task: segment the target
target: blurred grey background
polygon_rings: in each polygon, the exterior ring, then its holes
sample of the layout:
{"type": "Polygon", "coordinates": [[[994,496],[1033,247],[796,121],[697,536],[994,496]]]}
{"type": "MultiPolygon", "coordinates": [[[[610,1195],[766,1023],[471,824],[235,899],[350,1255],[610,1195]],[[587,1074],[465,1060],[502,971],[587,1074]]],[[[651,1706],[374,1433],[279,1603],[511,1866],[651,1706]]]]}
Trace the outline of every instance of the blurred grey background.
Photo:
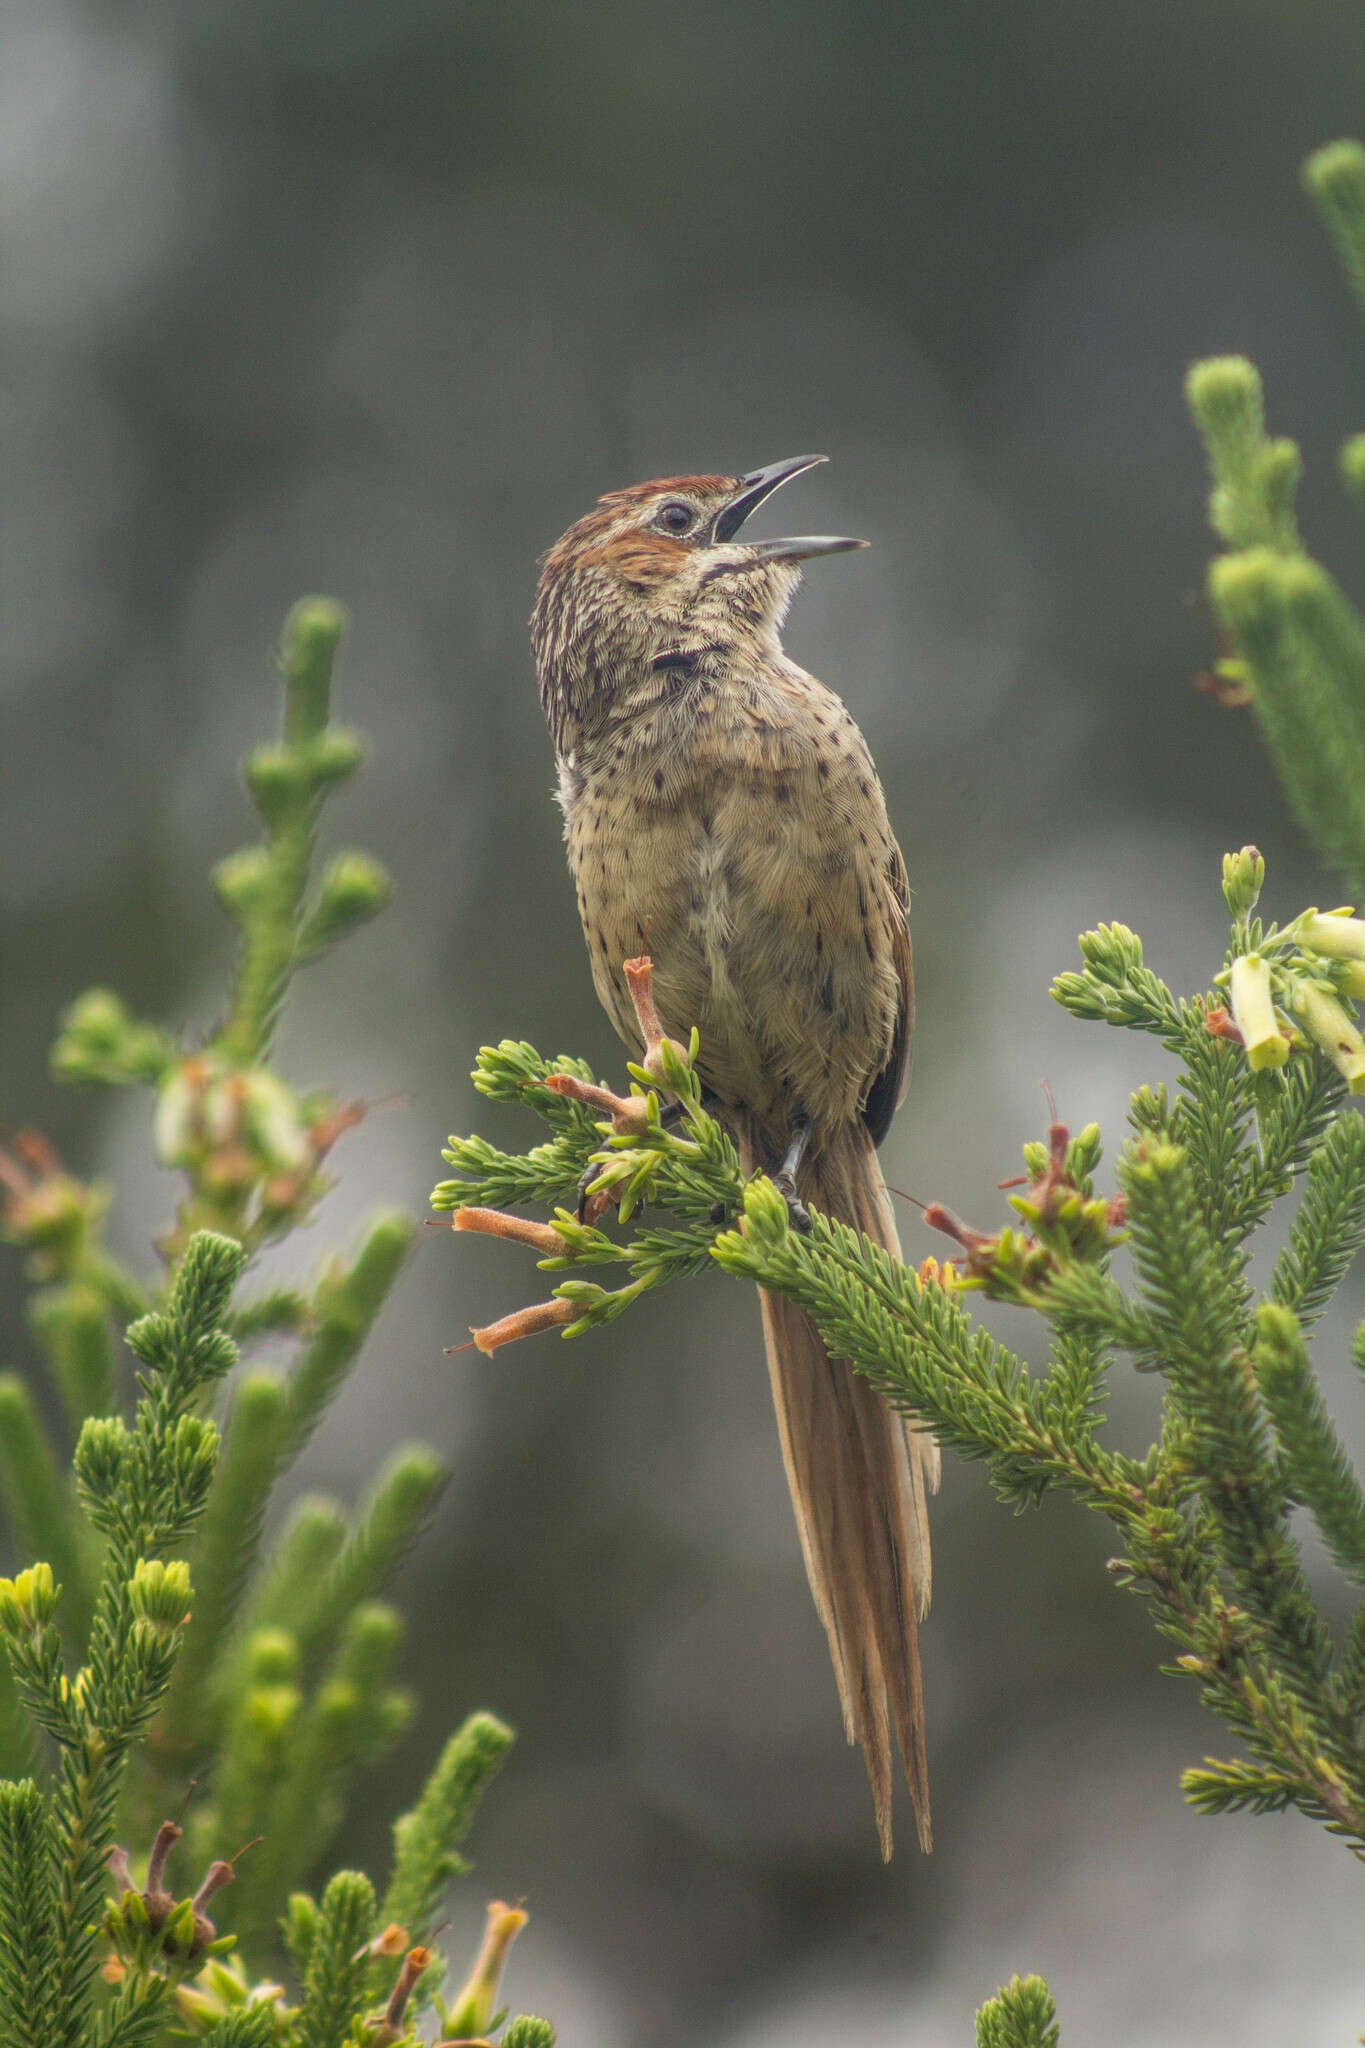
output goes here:
{"type": "MultiPolygon", "coordinates": [[[[1217,857],[1250,837],[1270,856],[1272,915],[1335,897],[1286,817],[1247,722],[1192,688],[1208,659],[1202,466],[1180,404],[1183,367],[1200,352],[1243,348],[1267,373],[1272,424],[1305,444],[1307,531],[1348,579],[1360,544],[1333,477],[1336,441],[1362,422],[1360,335],[1296,177],[1309,147],[1361,125],[1365,19],[1327,0],[831,4],[613,5],[610,0],[8,0],[0,30],[0,617],[0,1116],[45,1126],[76,1167],[118,1179],[121,1247],[143,1260],[175,1189],[149,1166],[149,1101],[56,1090],[44,1062],[59,1006],[96,980],[191,1032],[211,1020],[231,954],[205,875],[249,831],[233,762],[277,717],[269,653],[290,600],[323,589],[352,608],[338,709],[374,736],[373,764],[332,813],[331,832],[391,865],[396,906],[301,987],[281,1048],[291,1075],[390,1102],[338,1149],[341,1186],[292,1260],[316,1258],[383,1202],[422,1210],[449,1129],[530,1139],[530,1124],[475,1100],[466,1076],[477,1043],[509,1034],[620,1066],[583,960],[524,634],[539,553],[602,490],[670,470],[742,469],[812,447],[832,456],[755,529],[850,530],[875,547],[813,572],[788,631],[790,651],[846,696],[873,745],[911,871],[921,1011],[913,1091],[885,1151],[890,1180],[988,1223],[1051,1085],[1072,1127],[1097,1115],[1116,1144],[1129,1087],[1161,1071],[1151,1043],[1069,1023],[1045,992],[1086,923],[1122,916],[1175,983],[1201,987],[1223,945],[1217,857]]],[[[513,2004],[554,2016],[567,2048],[965,2042],[974,2006],[1015,1969],[1049,1974],[1069,2042],[1344,2041],[1363,2019],[1353,1872],[1341,1849],[1298,1818],[1203,1822],[1180,1806],[1177,1769],[1224,1742],[1103,1569],[1108,1533],[1063,1504],[1012,1520],[975,1470],[950,1461],[936,1515],[936,1605],[924,1637],[938,1849],[882,1867],[790,1522],[752,1300],[717,1277],[584,1341],[447,1359],[441,1349],[528,1295],[519,1255],[430,1233],[303,1477],[350,1495],[398,1437],[430,1437],[455,1467],[441,1515],[402,1579],[421,1722],[355,1809],[345,1852],[381,1859],[384,1821],[466,1708],[491,1705],[519,1727],[519,1750],[481,1817],[447,1945],[472,1940],[486,1896],[526,1894],[533,1917],[508,1978],[513,2004]]],[[[1154,1389],[1120,1377],[1112,1402],[1119,1439],[1144,1441],[1154,1389]]],[[[906,1254],[938,1250],[907,1207],[906,1254]]]]}

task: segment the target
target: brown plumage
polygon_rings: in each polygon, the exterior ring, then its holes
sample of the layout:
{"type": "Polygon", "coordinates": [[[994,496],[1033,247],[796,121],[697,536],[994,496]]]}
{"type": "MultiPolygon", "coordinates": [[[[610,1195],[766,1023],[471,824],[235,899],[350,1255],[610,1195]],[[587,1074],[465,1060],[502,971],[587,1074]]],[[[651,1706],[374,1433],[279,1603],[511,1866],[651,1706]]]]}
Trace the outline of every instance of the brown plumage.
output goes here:
{"type": "MultiPolygon", "coordinates": [[[[868,748],[839,698],[785,657],[778,634],[806,559],[863,545],[830,536],[750,543],[736,538],[747,514],[780,484],[821,458],[805,457],[747,475],[660,479],[605,496],[546,556],[531,628],[541,697],[555,742],[570,861],[597,992],[624,1041],[638,1051],[638,1030],[621,965],[648,945],[660,1018],[676,1036],[700,1028],[702,1082],[734,1132],[745,1168],[774,1172],[800,1226],[808,1202],[899,1252],[875,1149],[905,1088],[914,1015],[906,876],[868,748]]],[[[931,1590],[925,1493],[938,1485],[938,1450],[927,1431],[903,1423],[846,1363],[830,1358],[809,1318],[782,1297],[762,1295],[764,1334],[786,1467],[812,1591],[829,1639],[848,1735],[864,1749],[884,1853],[891,1850],[891,1739],[901,1750],[923,1848],[931,1846],[917,1630],[931,1590]]]]}

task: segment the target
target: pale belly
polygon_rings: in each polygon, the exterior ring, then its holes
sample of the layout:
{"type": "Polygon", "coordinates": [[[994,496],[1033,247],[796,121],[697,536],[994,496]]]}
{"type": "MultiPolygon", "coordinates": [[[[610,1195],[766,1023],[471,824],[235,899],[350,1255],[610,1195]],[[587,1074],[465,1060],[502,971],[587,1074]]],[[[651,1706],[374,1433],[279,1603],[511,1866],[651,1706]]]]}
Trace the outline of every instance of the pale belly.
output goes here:
{"type": "Polygon", "coordinates": [[[773,1146],[782,1147],[793,1114],[809,1116],[818,1134],[856,1118],[873,1080],[889,1060],[904,996],[893,933],[902,912],[888,874],[895,852],[866,754],[833,773],[818,773],[814,758],[700,774],[695,763],[657,783],[657,773],[630,776],[631,801],[621,798],[622,777],[585,779],[569,813],[569,851],[598,994],[627,1044],[638,1046],[638,1033],[621,970],[623,960],[647,951],[654,963],[654,989],[664,1027],[681,1039],[698,1026],[702,1079],[724,1106],[749,1111],[773,1146]]]}

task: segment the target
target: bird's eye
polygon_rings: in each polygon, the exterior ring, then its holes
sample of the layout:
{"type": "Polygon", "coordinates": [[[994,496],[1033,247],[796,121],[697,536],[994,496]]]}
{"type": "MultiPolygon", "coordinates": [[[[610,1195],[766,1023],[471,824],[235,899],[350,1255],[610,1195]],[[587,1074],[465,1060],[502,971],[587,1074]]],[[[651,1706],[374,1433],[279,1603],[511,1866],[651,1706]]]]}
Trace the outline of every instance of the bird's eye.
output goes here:
{"type": "Polygon", "coordinates": [[[690,531],[696,522],[696,514],[691,506],[682,501],[667,501],[660,508],[655,521],[665,532],[680,537],[690,531]]]}

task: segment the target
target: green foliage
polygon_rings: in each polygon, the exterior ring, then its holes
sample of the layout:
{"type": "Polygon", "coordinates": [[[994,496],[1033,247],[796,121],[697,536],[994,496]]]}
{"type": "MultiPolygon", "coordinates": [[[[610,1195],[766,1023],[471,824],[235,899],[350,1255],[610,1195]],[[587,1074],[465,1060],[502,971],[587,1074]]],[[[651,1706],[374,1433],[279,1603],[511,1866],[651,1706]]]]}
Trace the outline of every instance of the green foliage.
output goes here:
{"type": "Polygon", "coordinates": [[[53,1058],[62,1079],[154,1089],[156,1149],[185,1179],[158,1280],[122,1269],[103,1243],[110,1191],[78,1181],[31,1132],[0,1159],[0,1233],[28,1255],[30,1321],[75,1439],[69,1474],[26,1382],[0,1374],[0,1497],[13,1546],[42,1560],[1,1581],[0,1790],[0,2033],[23,2048],[153,2048],[185,2032],[223,2048],[333,2048],[411,2042],[418,2005],[441,1983],[442,1962],[421,1945],[482,1793],[513,1739],[491,1714],[473,1715],[452,1739],[413,1811],[399,1817],[382,1938],[370,1879],[352,1871],[333,1876],[319,1906],[301,1889],[326,1857],[354,1774],[384,1756],[410,1718],[411,1699],[398,1681],[403,1627],[378,1596],[435,1502],[445,1478],[441,1460],[422,1444],[393,1451],[355,1514],[329,1500],[301,1500],[271,1552],[262,1554],[265,1509],[355,1363],[413,1242],[413,1222],[399,1213],[376,1218],[351,1260],[329,1259],[315,1285],[235,1298],[252,1253],[305,1221],[327,1183],[323,1162],[362,1109],[292,1085],[267,1064],[272,1034],[293,973],[383,903],[388,883],[369,857],[348,852],[310,881],[321,802],[364,758],[358,737],[329,723],[331,670],[342,619],[330,602],[307,600],[284,630],[284,733],[245,764],[264,838],[220,865],[214,881],[241,937],[224,1022],[190,1048],[131,1018],[117,995],[93,990],[68,1009],[53,1058]],[[282,1366],[235,1368],[240,1348],[268,1336],[291,1353],[282,1366]],[[285,1907],[285,1941],[299,1978],[297,2006],[275,1981],[277,1925],[285,1907]],[[117,1337],[133,1356],[130,1414],[117,1412],[117,1337]],[[179,1857],[195,1878],[178,1891],[166,1867],[183,1834],[179,1857]]]}
{"type": "Polygon", "coordinates": [[[1044,1981],[1035,1974],[1022,1978],[1016,1976],[979,2010],[976,2016],[977,2048],[1056,2048],[1060,2038],[1054,2003],[1044,1981]]]}
{"type": "MultiPolygon", "coordinates": [[[[1082,972],[1059,978],[1055,993],[1072,1014],[1155,1032],[1183,1061],[1175,1092],[1139,1090],[1119,1165],[1120,1195],[1107,1203],[1092,1188],[1100,1141],[1095,1128],[1026,1147],[1027,1190],[1012,1198],[1014,1222],[992,1233],[970,1229],[933,1204],[927,1215],[955,1239],[959,1260],[915,1273],[846,1227],[816,1213],[807,1232],[793,1229],[785,1198],[763,1176],[742,1183],[732,1149],[702,1107],[692,1058],[671,1075],[682,1117],[666,1118],[642,1068],[626,1098],[521,1044],[483,1050],[475,1078],[487,1094],[515,1093],[557,1124],[554,1142],[511,1160],[481,1142],[453,1139],[445,1155],[466,1177],[441,1183],[432,1198],[458,1225],[522,1240],[550,1273],[624,1262],[637,1280],[613,1296],[576,1279],[561,1281],[548,1301],[475,1334],[487,1346],[557,1325],[567,1337],[620,1313],[642,1289],[715,1265],[800,1302],[830,1343],[902,1410],[930,1422],[946,1446],[987,1463],[997,1495],[1019,1511],[1059,1488],[1109,1519],[1125,1545],[1117,1577],[1142,1597],[1209,1705],[1249,1753],[1187,1772],[1185,1794],[1200,1811],[1301,1809],[1365,1854],[1365,1753],[1358,1734],[1365,1689],[1365,1605],[1346,1644],[1337,1646],[1308,1586],[1288,1514],[1297,1502],[1309,1509],[1337,1563],[1358,1581],[1365,1558],[1365,1498],[1322,1402],[1303,1334],[1334,1294],[1364,1233],[1365,1140],[1332,1057],[1301,1031],[1287,1037],[1285,1062],[1260,1070],[1213,991],[1179,1000],[1146,966],[1135,934],[1110,925],[1082,937],[1082,972]],[[498,1192],[529,1181],[540,1159],[540,1200],[553,1205],[565,1183],[621,1191],[672,1216],[669,1228],[632,1211],[624,1241],[558,1207],[548,1225],[489,1212],[498,1192]],[[1141,1459],[1107,1448],[1099,1438],[1106,1374],[1121,1354],[1166,1382],[1161,1434],[1141,1459]],[[1052,1333],[1052,1359],[1040,1373],[970,1320],[964,1305],[973,1287],[1036,1311],[1052,1333]],[[1261,1302],[1246,1279],[1251,1238],[1301,1181],[1292,1230],[1261,1302]],[[549,1081],[569,1074],[584,1114],[570,1124],[549,1081]],[[1135,1283],[1121,1286],[1111,1260],[1126,1239],[1135,1283]]],[[[1311,912],[1277,933],[1248,923],[1264,864],[1249,849],[1234,857],[1233,920],[1224,979],[1249,946],[1270,954],[1287,1004],[1297,978],[1335,975],[1334,955],[1317,952],[1311,912]]],[[[1055,2042],[1052,2004],[1037,1979],[1011,1985],[978,2016],[979,2041],[1055,2042]]]]}
{"type": "Polygon", "coordinates": [[[368,1879],[356,1872],[340,1872],[331,1880],[322,1899],[310,1951],[305,1983],[304,2016],[299,2029],[299,2048],[330,2048],[344,2039],[352,2016],[363,2006],[368,1957],[366,1952],[375,1924],[375,1895],[368,1879]]]}
{"type": "Polygon", "coordinates": [[[0,1783],[0,1952],[10,1963],[0,1974],[0,2013],[5,2039],[17,2048],[42,2048],[59,2038],[60,2011],[57,1986],[59,1955],[53,1886],[54,1857],[48,1806],[32,1779],[0,1783]]]}
{"type": "Polygon", "coordinates": [[[394,1825],[394,1866],[382,1908],[383,1919],[402,1923],[420,1940],[429,1933],[444,1884],[466,1867],[459,1853],[483,1793],[504,1762],[512,1739],[506,1727],[490,1714],[475,1714],[450,1738],[415,1807],[394,1825]]]}
{"type": "Polygon", "coordinates": [[[275,2018],[268,2006],[259,2001],[227,2013],[204,2038],[211,2048],[271,2048],[278,2038],[275,2018]]]}
{"type": "Polygon", "coordinates": [[[529,2015],[519,2015],[509,2023],[503,2037],[502,2048],[554,2048],[556,2037],[555,2028],[545,2019],[529,2015]]]}
{"type": "MultiPolygon", "coordinates": [[[[1365,1606],[1338,1647],[1307,1583],[1289,1513],[1299,1503],[1313,1515],[1334,1558],[1357,1581],[1365,1553],[1365,1498],[1322,1402],[1303,1334],[1332,1296],[1361,1240],[1365,1195],[1365,1127],[1345,1102],[1337,1052],[1286,1025],[1284,1062],[1262,1069],[1214,991],[1179,999],[1145,966],[1140,941],[1122,926],[1084,935],[1081,973],[1060,977],[1055,993],[1072,1014],[1157,1033],[1183,1062],[1175,1091],[1138,1091],[1111,1201],[1094,1193],[1099,1133],[1053,1127],[1047,1142],[1026,1146],[1027,1189],[1011,1198],[1013,1221],[993,1232],[972,1229],[932,1203],[926,1217],[955,1239],[956,1260],[914,1271],[819,1213],[798,1232],[782,1195],[761,1175],[743,1185],[731,1151],[701,1106],[692,1062],[672,1072],[681,1118],[665,1118],[640,1069],[630,1098],[574,1077],[573,1088],[602,1111],[594,1129],[560,1127],[541,1199],[552,1202],[564,1176],[646,1199],[677,1219],[672,1229],[634,1218],[622,1240],[559,1209],[546,1225],[479,1207],[515,1177],[490,1149],[453,1140],[446,1158],[487,1177],[442,1182],[434,1199],[457,1223],[526,1242],[550,1272],[621,1260],[652,1285],[700,1269],[703,1246],[721,1269],[793,1298],[815,1319],[833,1352],[851,1361],[897,1408],[930,1422],[946,1446],[986,1462],[998,1497],[1019,1511],[1059,1488],[1108,1518],[1124,1544],[1118,1580],[1140,1595],[1211,1707],[1249,1754],[1188,1773],[1186,1794],[1201,1811],[1297,1806],[1365,1853],[1365,1755],[1358,1730],[1365,1691],[1365,1606]],[[1121,1355],[1165,1381],[1162,1430],[1141,1459],[1105,1446],[1100,1436],[1106,1374],[1121,1355]],[[1035,1311],[1052,1333],[1051,1361],[1038,1373],[966,1314],[972,1288],[1035,1311]],[[1292,1231],[1260,1303],[1247,1280],[1251,1240],[1301,1181],[1292,1231]],[[1126,1243],[1134,1281],[1121,1285],[1112,1257],[1126,1243]]],[[[1308,912],[1279,932],[1250,923],[1264,864],[1247,849],[1230,859],[1233,918],[1223,980],[1250,949],[1275,960],[1276,988],[1291,1011],[1298,981],[1328,981],[1343,1007],[1352,999],[1308,912]]],[[[570,1278],[545,1302],[475,1334],[488,1347],[556,1324],[569,1337],[628,1305],[570,1278]]],[[[570,1070],[519,1045],[481,1053],[478,1078],[493,1093],[517,1074],[525,1100],[544,1109],[549,1080],[570,1070]]]]}
{"type": "MultiPolygon", "coordinates": [[[[1187,397],[1208,454],[1212,476],[1210,520],[1230,551],[1215,560],[1208,575],[1212,605],[1234,648],[1261,730],[1302,826],[1357,891],[1365,891],[1365,619],[1323,568],[1303,553],[1291,510],[1299,472],[1299,452],[1291,441],[1266,436],[1260,378],[1249,361],[1231,356],[1194,365],[1187,382],[1187,397]]],[[[1365,310],[1365,146],[1341,140],[1316,152],[1305,165],[1304,182],[1328,229],[1352,290],[1365,310]]],[[[1342,474],[1358,496],[1365,485],[1365,439],[1357,435],[1342,450],[1342,474]]]]}
{"type": "Polygon", "coordinates": [[[1341,1570],[1358,1582],[1365,1580],[1365,1496],[1323,1401],[1303,1340],[1302,1321],[1276,1303],[1266,1302],[1258,1311],[1253,1361],[1259,1388],[1294,1485],[1295,1495],[1312,1513],[1326,1546],[1341,1570]]]}

